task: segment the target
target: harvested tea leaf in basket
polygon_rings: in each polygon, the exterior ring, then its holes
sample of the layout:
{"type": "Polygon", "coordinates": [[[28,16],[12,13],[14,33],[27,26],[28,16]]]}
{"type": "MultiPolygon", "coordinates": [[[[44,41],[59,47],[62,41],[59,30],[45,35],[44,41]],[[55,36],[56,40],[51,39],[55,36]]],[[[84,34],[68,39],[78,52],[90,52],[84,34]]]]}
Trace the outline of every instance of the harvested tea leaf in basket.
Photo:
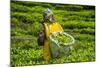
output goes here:
{"type": "Polygon", "coordinates": [[[56,32],[52,33],[51,37],[54,41],[58,43],[58,44],[69,45],[73,43],[74,43],[74,38],[70,35],[64,32],[56,32]]]}

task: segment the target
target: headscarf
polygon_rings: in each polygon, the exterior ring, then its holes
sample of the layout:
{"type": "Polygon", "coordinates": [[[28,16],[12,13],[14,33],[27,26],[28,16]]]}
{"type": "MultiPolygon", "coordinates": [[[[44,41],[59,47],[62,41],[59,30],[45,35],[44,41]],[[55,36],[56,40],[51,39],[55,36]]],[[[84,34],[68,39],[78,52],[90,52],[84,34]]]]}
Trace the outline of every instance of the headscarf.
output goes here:
{"type": "Polygon", "coordinates": [[[55,21],[53,12],[48,8],[43,12],[43,16],[45,21],[54,22],[55,21]]]}

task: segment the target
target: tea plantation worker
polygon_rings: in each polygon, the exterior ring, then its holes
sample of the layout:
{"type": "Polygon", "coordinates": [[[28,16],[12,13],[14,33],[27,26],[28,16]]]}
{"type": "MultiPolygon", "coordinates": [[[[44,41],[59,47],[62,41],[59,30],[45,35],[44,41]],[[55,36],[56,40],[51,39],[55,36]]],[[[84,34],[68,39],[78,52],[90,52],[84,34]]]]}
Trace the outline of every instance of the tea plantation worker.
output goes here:
{"type": "Polygon", "coordinates": [[[42,43],[43,45],[43,56],[46,61],[49,61],[52,57],[49,46],[50,45],[49,40],[50,40],[49,37],[50,36],[52,32],[62,32],[63,30],[63,29],[60,24],[56,22],[53,12],[49,9],[46,9],[43,14],[43,20],[42,25],[41,32],[40,36],[41,34],[41,40],[43,41],[42,43]],[[42,39],[43,37],[44,39],[44,41],[42,39]]]}

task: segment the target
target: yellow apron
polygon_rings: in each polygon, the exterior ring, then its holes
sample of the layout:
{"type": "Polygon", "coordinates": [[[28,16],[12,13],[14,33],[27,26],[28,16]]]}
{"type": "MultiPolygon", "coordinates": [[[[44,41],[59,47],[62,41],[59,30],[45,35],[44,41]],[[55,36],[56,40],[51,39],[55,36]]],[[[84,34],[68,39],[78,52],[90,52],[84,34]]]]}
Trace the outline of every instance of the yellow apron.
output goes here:
{"type": "Polygon", "coordinates": [[[51,55],[49,45],[49,37],[52,32],[58,32],[63,31],[63,29],[60,24],[59,24],[55,22],[56,23],[44,23],[45,30],[46,38],[44,42],[43,51],[43,56],[45,60],[49,61],[51,57],[51,55]]]}

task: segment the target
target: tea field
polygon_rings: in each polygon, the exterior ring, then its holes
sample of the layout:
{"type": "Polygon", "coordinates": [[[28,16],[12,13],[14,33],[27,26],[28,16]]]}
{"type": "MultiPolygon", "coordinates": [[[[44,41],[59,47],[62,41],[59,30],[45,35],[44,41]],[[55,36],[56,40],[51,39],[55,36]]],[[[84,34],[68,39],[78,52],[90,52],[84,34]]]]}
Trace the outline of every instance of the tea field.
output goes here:
{"type": "Polygon", "coordinates": [[[60,4],[42,3],[36,2],[27,2],[15,1],[11,1],[11,63],[12,67],[14,66],[31,65],[49,64],[69,63],[82,62],[87,62],[91,61],[91,62],[95,61],[95,7],[93,6],[78,5],[60,4]],[[75,44],[72,45],[72,48],[68,54],[68,55],[58,58],[51,59],[49,63],[46,62],[43,58],[43,51],[42,46],[38,46],[37,41],[38,33],[40,29],[40,23],[43,19],[43,15],[42,17],[43,11],[47,8],[53,8],[52,12],[53,11],[54,12],[57,22],[61,24],[61,25],[64,29],[64,31],[68,33],[74,37],[75,39],[75,44]]]}

